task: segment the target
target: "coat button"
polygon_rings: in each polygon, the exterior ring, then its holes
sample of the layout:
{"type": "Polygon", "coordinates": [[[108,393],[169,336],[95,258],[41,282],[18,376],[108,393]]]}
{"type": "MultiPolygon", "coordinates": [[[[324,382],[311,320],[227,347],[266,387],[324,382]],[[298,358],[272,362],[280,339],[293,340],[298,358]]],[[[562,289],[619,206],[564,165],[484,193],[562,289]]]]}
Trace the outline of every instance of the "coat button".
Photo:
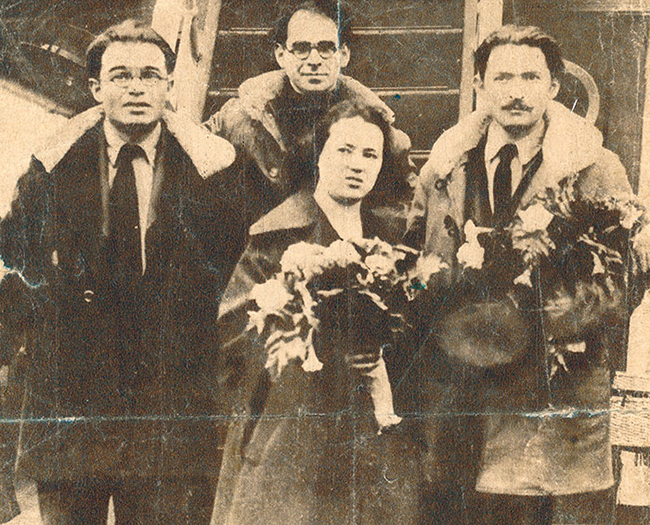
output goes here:
{"type": "Polygon", "coordinates": [[[279,169],[277,168],[271,168],[269,171],[269,177],[273,179],[277,179],[279,175],[279,169]]]}
{"type": "Polygon", "coordinates": [[[88,303],[92,302],[93,299],[95,294],[93,290],[88,289],[83,292],[84,301],[88,303]]]}

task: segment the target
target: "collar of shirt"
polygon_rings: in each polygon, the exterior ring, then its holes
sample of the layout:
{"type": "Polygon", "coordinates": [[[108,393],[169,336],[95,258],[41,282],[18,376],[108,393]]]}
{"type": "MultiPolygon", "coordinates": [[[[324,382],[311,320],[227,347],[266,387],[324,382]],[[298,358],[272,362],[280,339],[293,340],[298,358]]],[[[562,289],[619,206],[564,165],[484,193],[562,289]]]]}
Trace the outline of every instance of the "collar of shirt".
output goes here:
{"type": "MultiPolygon", "coordinates": [[[[112,168],[116,167],[117,158],[123,145],[127,143],[119,134],[113,125],[106,119],[104,122],[104,130],[107,143],[107,151],[108,159],[112,168]]],[[[140,141],[135,144],[141,147],[145,153],[146,159],[149,164],[153,165],[155,160],[156,150],[160,137],[161,131],[161,126],[159,122],[155,129],[140,141]]]]}
{"type": "Polygon", "coordinates": [[[532,131],[527,135],[518,140],[513,141],[502,127],[494,121],[490,125],[488,129],[487,140],[485,150],[485,157],[486,165],[496,161],[496,157],[503,146],[509,143],[515,144],[518,152],[517,156],[522,166],[524,166],[532,160],[542,146],[542,141],[545,133],[546,127],[544,120],[542,118],[532,131]]]}
{"type": "Polygon", "coordinates": [[[516,141],[513,141],[499,124],[493,120],[488,129],[485,150],[485,163],[488,181],[488,193],[491,207],[494,211],[494,197],[493,193],[495,172],[498,164],[498,154],[502,147],[509,143],[513,143],[517,148],[517,155],[513,160],[511,165],[512,183],[511,187],[513,196],[521,182],[524,175],[524,168],[535,156],[540,151],[545,133],[546,129],[546,123],[545,119],[541,119],[537,126],[527,135],[516,141]]]}

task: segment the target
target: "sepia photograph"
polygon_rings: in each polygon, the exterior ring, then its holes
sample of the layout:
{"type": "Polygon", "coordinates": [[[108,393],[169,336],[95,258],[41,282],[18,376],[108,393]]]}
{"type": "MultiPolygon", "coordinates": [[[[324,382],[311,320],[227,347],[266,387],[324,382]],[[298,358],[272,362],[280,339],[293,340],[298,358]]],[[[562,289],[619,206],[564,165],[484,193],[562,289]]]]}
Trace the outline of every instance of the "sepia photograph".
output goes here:
{"type": "Polygon", "coordinates": [[[650,0],[65,0],[1,0],[0,5],[0,410],[0,524],[31,525],[650,525],[650,0]]]}

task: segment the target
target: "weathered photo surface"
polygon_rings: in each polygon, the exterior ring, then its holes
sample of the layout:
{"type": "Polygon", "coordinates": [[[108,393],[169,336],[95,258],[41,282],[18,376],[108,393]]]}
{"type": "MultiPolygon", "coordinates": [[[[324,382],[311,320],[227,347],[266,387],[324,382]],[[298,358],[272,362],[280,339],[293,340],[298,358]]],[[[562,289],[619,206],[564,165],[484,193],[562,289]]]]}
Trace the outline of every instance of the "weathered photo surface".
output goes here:
{"type": "Polygon", "coordinates": [[[646,294],[650,261],[650,102],[648,98],[650,3],[640,0],[117,0],[22,0],[0,4],[0,463],[0,524],[324,525],[356,524],[650,524],[650,297],[646,294]]]}

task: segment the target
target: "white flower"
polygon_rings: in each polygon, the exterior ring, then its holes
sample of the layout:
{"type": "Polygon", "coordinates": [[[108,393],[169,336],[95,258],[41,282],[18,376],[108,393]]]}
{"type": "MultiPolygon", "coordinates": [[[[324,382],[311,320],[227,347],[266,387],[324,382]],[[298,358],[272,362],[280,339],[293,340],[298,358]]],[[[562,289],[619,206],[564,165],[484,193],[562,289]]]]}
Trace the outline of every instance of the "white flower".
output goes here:
{"type": "Polygon", "coordinates": [[[518,210],[518,215],[522,222],[521,229],[527,233],[533,233],[537,231],[544,231],[555,217],[543,204],[538,202],[530,206],[523,210],[518,210]]]}
{"type": "Polygon", "coordinates": [[[533,287],[531,279],[531,272],[530,268],[529,268],[524,271],[524,272],[514,279],[514,284],[516,285],[518,284],[530,287],[531,288],[533,287]]]}
{"type": "Polygon", "coordinates": [[[365,262],[371,272],[374,274],[385,276],[389,275],[391,272],[396,270],[394,262],[392,259],[384,255],[377,254],[375,255],[371,255],[366,258],[365,262]]]}
{"type": "Polygon", "coordinates": [[[634,206],[631,202],[627,206],[623,206],[622,215],[620,221],[621,226],[626,229],[632,229],[636,223],[640,220],[643,215],[644,211],[640,207],[634,206]]]}
{"type": "Polygon", "coordinates": [[[283,283],[275,279],[271,279],[262,284],[256,284],[252,289],[249,296],[251,300],[254,300],[262,311],[267,312],[276,312],[281,310],[293,299],[293,295],[287,291],[283,283]]]}
{"type": "Polygon", "coordinates": [[[604,274],[606,270],[599,256],[594,252],[592,252],[593,262],[594,268],[593,266],[592,275],[603,274],[604,274]]]}
{"type": "Polygon", "coordinates": [[[332,243],[329,247],[325,249],[324,254],[327,261],[330,265],[336,265],[343,268],[355,263],[361,263],[362,259],[361,256],[353,244],[347,241],[337,240],[332,243]]]}
{"type": "Polygon", "coordinates": [[[457,261],[465,268],[481,269],[483,265],[485,251],[483,247],[477,242],[467,242],[460,247],[457,253],[457,261]]]}
{"type": "Polygon", "coordinates": [[[465,237],[467,243],[478,243],[478,234],[489,232],[493,230],[492,228],[482,227],[477,227],[472,220],[468,220],[465,224],[464,229],[465,237]]]}
{"type": "Polygon", "coordinates": [[[417,279],[420,283],[425,284],[429,282],[432,276],[449,267],[440,257],[434,254],[428,254],[428,255],[418,258],[415,269],[415,275],[412,277],[417,279]]]}
{"type": "Polygon", "coordinates": [[[322,246],[316,244],[312,244],[304,242],[299,242],[288,247],[282,256],[280,263],[282,271],[297,274],[304,273],[306,278],[313,273],[315,267],[317,267],[324,250],[322,246]]]}

